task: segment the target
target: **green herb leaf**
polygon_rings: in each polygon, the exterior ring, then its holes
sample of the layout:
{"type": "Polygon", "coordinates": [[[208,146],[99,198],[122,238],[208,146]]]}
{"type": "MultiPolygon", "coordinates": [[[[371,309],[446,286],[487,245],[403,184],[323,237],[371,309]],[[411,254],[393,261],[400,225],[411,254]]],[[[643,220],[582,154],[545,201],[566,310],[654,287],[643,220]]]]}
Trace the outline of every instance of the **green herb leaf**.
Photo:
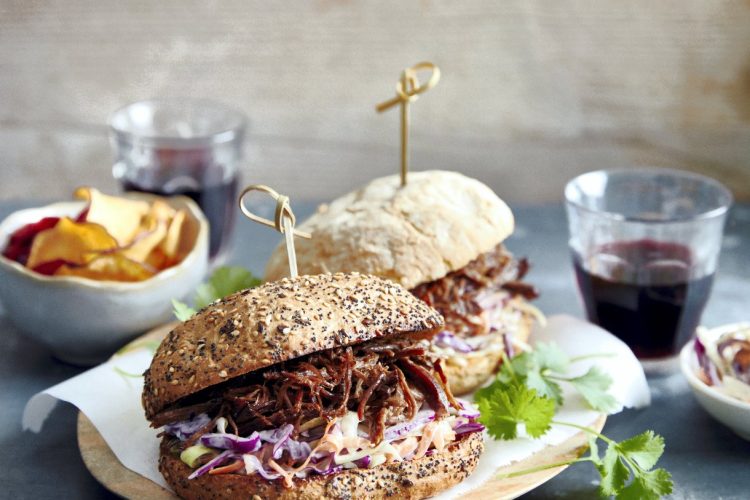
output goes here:
{"type": "Polygon", "coordinates": [[[569,362],[567,355],[554,344],[540,342],[535,346],[534,351],[521,353],[513,358],[510,363],[503,363],[497,378],[507,383],[509,379],[508,370],[527,384],[528,387],[535,389],[540,395],[554,400],[558,406],[563,404],[562,390],[558,382],[550,376],[551,372],[562,374],[568,370],[569,362]]]}
{"type": "Polygon", "coordinates": [[[539,394],[552,400],[560,407],[563,403],[562,389],[559,384],[555,381],[545,376],[537,370],[528,372],[526,379],[526,385],[531,388],[535,389],[539,394]]]}
{"type": "Polygon", "coordinates": [[[650,430],[628,439],[619,443],[618,448],[619,452],[626,456],[630,459],[637,463],[639,467],[646,471],[651,470],[655,465],[663,453],[665,447],[663,438],[659,435],[655,435],[653,431],[650,430]]]}
{"type": "Polygon", "coordinates": [[[627,467],[621,460],[616,445],[610,444],[607,449],[603,458],[596,466],[601,476],[600,489],[602,496],[610,496],[618,494],[625,485],[630,475],[630,471],[627,467]]]}
{"type": "Polygon", "coordinates": [[[533,355],[539,370],[543,370],[547,369],[551,371],[563,374],[567,373],[569,369],[570,360],[567,354],[559,348],[556,344],[540,342],[534,346],[533,355]]]}
{"type": "Polygon", "coordinates": [[[530,389],[520,382],[506,384],[496,381],[483,393],[484,397],[475,395],[481,415],[479,419],[481,423],[485,425],[490,435],[497,439],[513,439],[517,437],[517,430],[518,424],[525,424],[526,432],[529,436],[536,438],[542,435],[549,429],[555,408],[555,402],[545,397],[540,397],[534,389],[530,389]]]}
{"type": "Polygon", "coordinates": [[[173,312],[176,318],[180,321],[185,321],[194,315],[196,312],[195,310],[184,303],[172,298],[173,312]]]}
{"type": "Polygon", "coordinates": [[[616,410],[619,406],[616,400],[606,392],[612,384],[611,377],[597,367],[593,367],[586,373],[580,377],[570,378],[564,378],[570,367],[570,358],[556,345],[549,343],[538,343],[533,352],[525,352],[512,359],[510,363],[503,363],[497,378],[506,383],[511,379],[510,375],[520,379],[529,387],[534,389],[541,395],[554,400],[559,407],[564,403],[561,382],[571,383],[593,409],[606,413],[616,410]]]}
{"type": "Polygon", "coordinates": [[[670,474],[664,469],[660,468],[651,471],[638,473],[631,483],[617,494],[617,499],[628,500],[655,500],[664,495],[672,494],[673,488],[673,483],[670,474]]]}
{"type": "Polygon", "coordinates": [[[253,275],[249,270],[241,267],[234,267],[224,266],[216,269],[207,283],[202,284],[197,287],[194,303],[198,309],[205,307],[216,300],[220,299],[240,290],[257,286],[261,284],[261,280],[253,275]]]}
{"type": "Polygon", "coordinates": [[[535,369],[535,362],[532,352],[523,352],[511,358],[510,363],[504,361],[499,372],[499,377],[507,376],[508,381],[526,377],[530,369],[535,369]]]}
{"type": "Polygon", "coordinates": [[[585,374],[568,380],[578,391],[593,409],[606,413],[609,413],[617,409],[619,405],[616,399],[607,392],[612,383],[611,377],[606,373],[596,366],[592,366],[585,374]]]}
{"type": "Polygon", "coordinates": [[[601,464],[601,459],[599,454],[597,442],[598,438],[597,434],[589,434],[588,439],[589,449],[589,453],[588,457],[590,461],[597,465],[601,464]]]}

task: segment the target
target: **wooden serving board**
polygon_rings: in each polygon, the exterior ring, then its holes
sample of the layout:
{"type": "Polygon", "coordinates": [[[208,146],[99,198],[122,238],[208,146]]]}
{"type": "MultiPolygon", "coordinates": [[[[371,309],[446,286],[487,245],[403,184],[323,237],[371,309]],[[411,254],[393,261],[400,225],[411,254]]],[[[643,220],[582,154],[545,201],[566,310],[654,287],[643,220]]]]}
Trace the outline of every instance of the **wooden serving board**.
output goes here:
{"type": "MultiPolygon", "coordinates": [[[[83,413],[79,413],[77,422],[78,444],[83,461],[90,472],[99,482],[111,491],[126,498],[144,498],[162,500],[177,498],[173,493],[164,489],[155,483],[128,469],[122,465],[91,422],[83,413]]],[[[472,500],[490,499],[495,500],[516,498],[549,480],[563,471],[567,466],[563,466],[512,478],[493,478],[471,492],[472,500]]],[[[581,455],[587,448],[588,436],[582,431],[560,444],[547,447],[520,461],[498,468],[497,475],[569,460],[581,455]]],[[[175,324],[169,324],[158,328],[135,340],[131,345],[148,340],[163,338],[175,324]]],[[[607,418],[602,415],[590,423],[590,427],[601,431],[607,418]]]]}

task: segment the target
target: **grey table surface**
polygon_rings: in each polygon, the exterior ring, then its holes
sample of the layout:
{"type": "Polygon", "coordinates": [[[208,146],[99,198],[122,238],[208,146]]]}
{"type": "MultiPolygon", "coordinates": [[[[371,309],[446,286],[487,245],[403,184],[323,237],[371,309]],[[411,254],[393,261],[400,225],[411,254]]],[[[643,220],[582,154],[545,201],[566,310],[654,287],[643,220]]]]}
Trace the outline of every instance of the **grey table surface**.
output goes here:
{"type": "MultiPolygon", "coordinates": [[[[0,310],[0,498],[105,498],[113,496],[88,473],[78,452],[76,437],[76,409],[66,404],[58,404],[40,434],[21,431],[21,416],[25,404],[33,394],[79,373],[84,370],[54,360],[45,348],[25,339],[7,320],[0,310]]],[[[676,484],[674,498],[750,498],[750,445],[711,418],[698,405],[680,374],[648,379],[654,400],[649,408],[627,411],[609,418],[604,432],[618,440],[650,428],[665,437],[667,448],[661,463],[672,473],[676,484]]],[[[529,278],[542,292],[537,304],[546,314],[565,313],[582,316],[582,310],[576,290],[566,242],[566,223],[562,205],[514,206],[518,227],[506,245],[518,256],[528,256],[533,266],[529,278]]],[[[750,205],[733,208],[728,225],[713,293],[704,315],[704,324],[711,325],[750,319],[746,298],[750,293],[750,269],[746,256],[750,246],[750,205]]],[[[239,219],[228,261],[260,273],[272,248],[279,240],[279,235],[266,228],[239,219]]],[[[596,498],[597,475],[590,464],[578,464],[528,494],[524,498],[596,498]]],[[[1,202],[0,219],[18,208],[35,205],[30,202],[1,202]]],[[[293,207],[298,216],[303,217],[314,209],[311,203],[293,207]]]]}

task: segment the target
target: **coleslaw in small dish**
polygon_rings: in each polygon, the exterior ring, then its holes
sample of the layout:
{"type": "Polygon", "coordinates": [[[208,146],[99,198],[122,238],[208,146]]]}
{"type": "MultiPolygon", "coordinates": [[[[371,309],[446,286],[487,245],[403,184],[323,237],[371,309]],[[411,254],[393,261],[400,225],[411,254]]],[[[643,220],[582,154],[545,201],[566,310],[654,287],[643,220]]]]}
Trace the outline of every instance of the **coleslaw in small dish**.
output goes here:
{"type": "Polygon", "coordinates": [[[705,384],[726,395],[744,402],[750,403],[750,323],[737,323],[711,329],[699,328],[694,343],[694,350],[698,365],[696,375],[705,384]]]}

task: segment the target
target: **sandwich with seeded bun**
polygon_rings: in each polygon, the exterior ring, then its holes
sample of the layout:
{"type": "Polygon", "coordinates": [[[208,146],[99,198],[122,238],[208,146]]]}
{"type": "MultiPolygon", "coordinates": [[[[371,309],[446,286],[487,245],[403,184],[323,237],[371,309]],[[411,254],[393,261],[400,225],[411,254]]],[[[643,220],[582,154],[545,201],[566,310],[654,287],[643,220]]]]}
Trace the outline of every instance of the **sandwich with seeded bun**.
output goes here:
{"type": "MultiPolygon", "coordinates": [[[[537,296],[534,287],[523,281],[529,265],[525,259],[515,260],[502,243],[514,230],[514,218],[508,206],[486,185],[458,173],[443,170],[409,173],[407,186],[401,187],[399,175],[379,178],[362,188],[319,208],[313,216],[297,227],[313,234],[310,240],[299,240],[296,247],[298,269],[304,273],[358,271],[387,278],[401,284],[441,313],[445,319],[445,326],[434,338],[431,349],[445,360],[444,369],[454,394],[461,395],[473,390],[485,382],[496,370],[505,352],[508,358],[524,347],[534,321],[543,317],[528,301],[537,296]]],[[[266,266],[266,280],[278,279],[286,275],[286,255],[282,247],[277,247],[266,266]]]]}
{"type": "Polygon", "coordinates": [[[454,398],[447,384],[441,361],[429,351],[429,339],[445,325],[440,314],[396,283],[355,272],[287,278],[236,293],[206,307],[171,331],[160,345],[144,378],[143,407],[153,427],[162,428],[159,469],[177,494],[185,498],[424,498],[450,487],[471,474],[482,451],[482,425],[477,422],[478,413],[466,403],[454,398]]]}

